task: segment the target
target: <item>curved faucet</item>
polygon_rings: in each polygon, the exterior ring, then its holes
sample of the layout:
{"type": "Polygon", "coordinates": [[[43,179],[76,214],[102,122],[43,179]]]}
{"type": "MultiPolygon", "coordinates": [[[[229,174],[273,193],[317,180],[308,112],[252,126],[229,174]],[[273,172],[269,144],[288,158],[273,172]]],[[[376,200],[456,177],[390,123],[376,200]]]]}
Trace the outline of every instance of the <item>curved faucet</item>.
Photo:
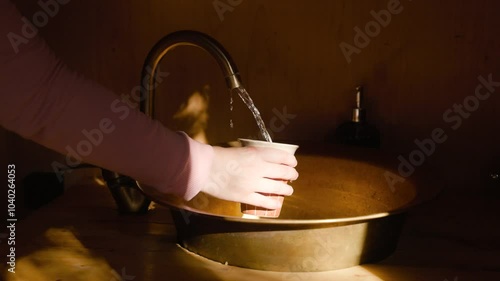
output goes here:
{"type": "MultiPolygon", "coordinates": [[[[158,65],[166,53],[178,46],[196,46],[206,51],[214,57],[222,70],[226,80],[227,85],[230,90],[241,87],[240,77],[237,69],[231,58],[225,49],[216,40],[205,34],[194,31],[179,31],[170,34],[162,38],[152,49],[149,53],[146,59],[142,70],[141,79],[141,84],[145,91],[141,92],[140,106],[140,110],[150,117],[154,118],[154,93],[156,86],[156,73],[158,65]]],[[[151,202],[142,192],[137,182],[130,178],[108,170],[102,169],[102,174],[112,194],[120,213],[146,213],[151,202]]]]}
{"type": "Polygon", "coordinates": [[[140,108],[142,112],[151,117],[154,117],[154,93],[156,86],[156,71],[161,60],[169,51],[179,46],[194,46],[203,49],[214,57],[223,72],[228,88],[232,90],[241,86],[240,77],[236,66],[227,52],[220,43],[206,34],[195,31],[185,30],[172,33],[164,37],[152,48],[147,57],[142,70],[141,82],[147,92],[142,94],[140,108]]]}

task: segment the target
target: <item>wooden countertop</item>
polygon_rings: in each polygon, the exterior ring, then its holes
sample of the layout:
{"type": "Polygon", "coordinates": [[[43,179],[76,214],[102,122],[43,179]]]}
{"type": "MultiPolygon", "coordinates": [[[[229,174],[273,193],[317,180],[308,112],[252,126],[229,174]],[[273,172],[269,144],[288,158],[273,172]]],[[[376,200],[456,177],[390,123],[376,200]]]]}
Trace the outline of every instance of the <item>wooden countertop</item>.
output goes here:
{"type": "MultiPolygon", "coordinates": [[[[413,211],[409,216],[397,250],[391,257],[379,263],[326,272],[308,273],[283,273],[252,270],[223,265],[189,253],[176,245],[175,229],[167,208],[157,207],[144,216],[121,216],[117,214],[110,194],[105,187],[95,184],[73,186],[63,196],[16,223],[16,273],[7,272],[6,262],[1,263],[3,280],[55,281],[78,280],[128,281],[157,280],[281,280],[285,281],[346,280],[373,281],[378,280],[391,281],[412,280],[439,281],[496,281],[500,280],[500,230],[498,216],[500,212],[500,198],[456,191],[443,193],[434,201],[413,211]]],[[[5,239],[0,245],[1,254],[4,262],[8,248],[5,239]]]]}

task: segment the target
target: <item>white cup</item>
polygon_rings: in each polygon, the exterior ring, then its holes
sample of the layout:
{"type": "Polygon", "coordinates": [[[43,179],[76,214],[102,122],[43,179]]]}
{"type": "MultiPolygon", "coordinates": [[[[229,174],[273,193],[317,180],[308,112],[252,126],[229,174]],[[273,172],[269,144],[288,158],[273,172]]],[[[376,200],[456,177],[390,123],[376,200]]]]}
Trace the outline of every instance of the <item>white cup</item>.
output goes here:
{"type": "MultiPolygon", "coordinates": [[[[284,200],[284,196],[275,194],[262,193],[267,196],[274,199],[280,203],[280,208],[272,210],[243,203],[241,203],[241,212],[245,215],[249,215],[253,216],[275,218],[279,217],[281,210],[281,206],[284,200]]],[[[239,138],[238,139],[242,146],[247,147],[261,147],[279,149],[294,155],[299,146],[298,145],[279,143],[248,139],[239,138]]]]}

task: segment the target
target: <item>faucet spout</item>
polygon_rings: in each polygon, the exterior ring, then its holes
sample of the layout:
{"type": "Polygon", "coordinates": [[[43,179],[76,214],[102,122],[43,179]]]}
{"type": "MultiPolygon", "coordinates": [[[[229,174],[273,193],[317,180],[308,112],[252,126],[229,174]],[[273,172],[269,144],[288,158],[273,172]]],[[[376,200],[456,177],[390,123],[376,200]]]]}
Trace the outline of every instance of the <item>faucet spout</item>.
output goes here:
{"type": "MultiPolygon", "coordinates": [[[[142,85],[140,103],[140,110],[150,117],[154,117],[154,93],[156,85],[156,74],[158,65],[167,52],[178,46],[196,46],[206,51],[214,57],[222,70],[226,80],[227,85],[230,90],[241,87],[240,77],[237,69],[231,58],[224,48],[215,40],[207,35],[194,31],[179,31],[170,34],[161,39],[152,49],[149,53],[143,67],[141,81],[142,85]]],[[[120,212],[123,213],[146,213],[150,204],[150,200],[142,193],[139,183],[132,179],[118,174],[114,172],[102,169],[103,178],[105,179],[120,212]]]]}
{"type": "Polygon", "coordinates": [[[158,65],[167,52],[179,46],[194,46],[203,49],[214,57],[224,74],[227,85],[230,90],[241,87],[241,83],[239,73],[231,57],[221,44],[211,37],[203,33],[194,31],[185,30],[172,33],[164,37],[152,48],[147,57],[143,67],[141,81],[145,89],[142,95],[140,106],[141,111],[153,118],[154,114],[154,93],[156,85],[156,73],[158,65]]]}

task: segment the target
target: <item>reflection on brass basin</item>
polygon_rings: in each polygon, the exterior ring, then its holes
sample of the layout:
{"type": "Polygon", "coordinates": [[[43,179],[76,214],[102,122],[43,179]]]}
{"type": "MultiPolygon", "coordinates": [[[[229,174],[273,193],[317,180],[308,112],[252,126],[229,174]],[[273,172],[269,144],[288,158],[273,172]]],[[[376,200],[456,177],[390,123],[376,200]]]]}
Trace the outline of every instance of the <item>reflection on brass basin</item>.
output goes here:
{"type": "Polygon", "coordinates": [[[409,208],[430,199],[436,194],[439,187],[434,177],[422,167],[418,168],[412,176],[397,182],[391,187],[386,178],[388,172],[398,176],[396,157],[389,157],[376,150],[325,145],[316,145],[300,144],[301,148],[297,152],[299,179],[292,184],[295,190],[293,195],[286,198],[281,215],[278,219],[243,219],[238,203],[224,201],[201,194],[188,203],[173,197],[163,198],[160,203],[167,205],[171,208],[178,234],[178,241],[181,246],[195,253],[213,260],[231,265],[261,270],[282,271],[324,271],[348,267],[364,263],[379,261],[392,253],[396,246],[403,222],[404,214],[409,208]]]}

